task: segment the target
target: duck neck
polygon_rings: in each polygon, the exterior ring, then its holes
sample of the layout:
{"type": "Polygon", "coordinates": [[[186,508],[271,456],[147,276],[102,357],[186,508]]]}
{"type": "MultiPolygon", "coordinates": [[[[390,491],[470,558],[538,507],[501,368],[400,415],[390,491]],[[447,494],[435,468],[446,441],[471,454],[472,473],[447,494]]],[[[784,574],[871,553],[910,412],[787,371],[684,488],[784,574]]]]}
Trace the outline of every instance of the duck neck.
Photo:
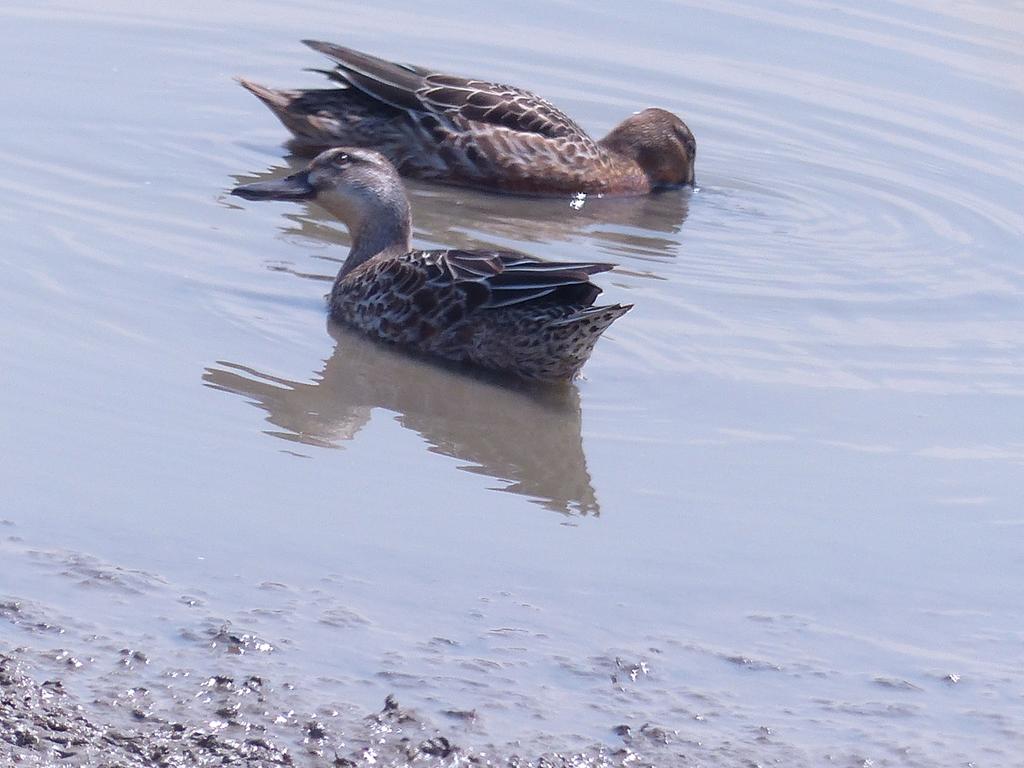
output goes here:
{"type": "Polygon", "coordinates": [[[343,275],[348,273],[371,258],[386,251],[390,252],[405,253],[410,250],[410,226],[407,220],[403,222],[396,220],[389,223],[378,221],[371,221],[359,228],[350,230],[352,238],[352,246],[341,271],[343,275]]]}
{"type": "Polygon", "coordinates": [[[334,212],[345,222],[349,230],[352,242],[349,254],[338,275],[340,279],[370,259],[384,252],[403,254],[410,250],[411,230],[411,218],[408,203],[404,198],[400,199],[366,202],[358,201],[334,212]]]}
{"type": "Polygon", "coordinates": [[[624,189],[634,192],[648,193],[652,188],[649,178],[638,161],[635,151],[629,146],[617,140],[613,133],[598,141],[598,146],[604,150],[604,154],[608,177],[614,181],[611,185],[613,191],[620,191],[624,189]]]}

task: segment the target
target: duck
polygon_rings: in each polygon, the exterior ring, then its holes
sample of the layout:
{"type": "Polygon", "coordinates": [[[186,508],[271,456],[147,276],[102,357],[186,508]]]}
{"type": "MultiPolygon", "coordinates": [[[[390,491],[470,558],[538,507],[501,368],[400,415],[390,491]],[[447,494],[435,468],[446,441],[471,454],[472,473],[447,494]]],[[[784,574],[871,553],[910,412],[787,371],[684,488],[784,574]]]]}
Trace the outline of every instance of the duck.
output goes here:
{"type": "Polygon", "coordinates": [[[282,178],[239,185],[230,193],[248,200],[312,201],[347,225],[351,238],[350,250],[334,281],[329,297],[330,314],[336,321],[358,329],[378,339],[442,358],[529,380],[552,383],[567,382],[577,377],[599,338],[612,323],[633,307],[629,304],[594,305],[601,290],[590,277],[614,268],[613,264],[594,262],[548,263],[514,251],[484,250],[418,250],[411,247],[412,222],[409,202],[397,170],[381,152],[357,147],[324,150],[302,169],[282,178]]]}
{"type": "Polygon", "coordinates": [[[678,116],[661,108],[649,108],[628,117],[603,138],[595,141],[575,122],[547,100],[518,87],[440,73],[424,67],[396,63],[362,52],[323,41],[303,40],[306,45],[332,59],[335,68],[313,70],[326,75],[338,87],[304,90],[275,90],[241,77],[237,81],[261,100],[294,136],[293,149],[313,153],[332,147],[347,146],[375,149],[386,156],[403,176],[505,193],[533,195],[641,195],[668,188],[694,186],[696,143],[693,133],[678,116]]]}

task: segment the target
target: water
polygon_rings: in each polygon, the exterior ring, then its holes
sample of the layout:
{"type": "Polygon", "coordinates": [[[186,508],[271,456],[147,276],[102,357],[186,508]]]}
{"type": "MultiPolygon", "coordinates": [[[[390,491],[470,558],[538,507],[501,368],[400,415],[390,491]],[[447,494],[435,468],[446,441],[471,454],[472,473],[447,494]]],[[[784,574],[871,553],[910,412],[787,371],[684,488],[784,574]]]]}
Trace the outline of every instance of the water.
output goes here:
{"type": "Polygon", "coordinates": [[[86,695],[107,688],[119,648],[145,648],[153,680],[172,667],[203,676],[236,665],[295,685],[303,705],[376,709],[389,691],[471,747],[524,754],[624,743],[613,727],[631,726],[630,748],[660,764],[745,765],[1016,765],[1024,745],[1024,437],[1024,144],[1024,10],[1018,4],[651,2],[595,9],[591,3],[439,4],[232,3],[171,5],[110,0],[82,5],[13,0],[0,9],[5,110],[0,111],[3,419],[0,598],[22,600],[24,617],[0,623],[0,648],[22,646],[44,673],[63,650],[83,659],[67,682],[86,695]],[[230,77],[237,74],[283,88],[321,83],[301,68],[325,63],[297,42],[310,35],[440,69],[517,83],[547,96],[598,136],[631,112],[653,104],[680,113],[698,137],[697,189],[635,200],[539,201],[410,184],[417,246],[507,246],[552,259],[610,259],[621,268],[599,278],[609,300],[637,304],[598,346],[582,381],[565,393],[545,394],[456,373],[375,345],[326,321],[323,297],[349,242],[343,227],[306,205],[241,203],[225,194],[233,184],[289,167],[283,127],[230,77]],[[210,650],[224,622],[272,646],[235,658],[210,650]],[[65,629],[58,637],[29,630],[47,622],[65,629]],[[645,722],[665,730],[642,740],[645,722]]]}

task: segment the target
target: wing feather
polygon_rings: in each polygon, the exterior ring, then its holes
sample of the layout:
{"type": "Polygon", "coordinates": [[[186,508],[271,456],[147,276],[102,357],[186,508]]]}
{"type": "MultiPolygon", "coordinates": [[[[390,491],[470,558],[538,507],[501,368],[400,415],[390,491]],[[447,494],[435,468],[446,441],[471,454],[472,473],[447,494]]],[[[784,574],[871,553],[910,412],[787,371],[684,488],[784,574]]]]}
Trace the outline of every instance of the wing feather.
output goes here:
{"type": "Polygon", "coordinates": [[[335,285],[330,304],[335,318],[368,330],[384,340],[434,349],[449,344],[465,344],[481,323],[503,323],[506,318],[492,314],[510,307],[523,310],[518,316],[531,316],[548,321],[559,317],[584,319],[601,290],[589,280],[589,275],[611,269],[610,264],[582,262],[562,264],[539,262],[516,252],[440,250],[436,251],[413,251],[397,256],[374,259],[355,269],[335,285]]]}
{"type": "Polygon", "coordinates": [[[333,59],[339,68],[328,75],[333,80],[354,86],[373,98],[393,106],[413,112],[477,122],[550,138],[571,138],[588,147],[594,141],[570,118],[549,102],[528,91],[512,86],[432,72],[426,68],[405,64],[397,64],[359,51],[325,42],[305,40],[305,44],[333,59]]]}
{"type": "Polygon", "coordinates": [[[601,290],[588,279],[590,275],[606,271],[612,268],[612,264],[583,262],[563,263],[539,262],[516,252],[447,250],[413,252],[408,256],[428,265],[429,275],[426,283],[439,289],[448,286],[467,288],[472,284],[486,290],[479,294],[479,309],[491,309],[535,302],[571,303],[590,306],[601,290]]]}

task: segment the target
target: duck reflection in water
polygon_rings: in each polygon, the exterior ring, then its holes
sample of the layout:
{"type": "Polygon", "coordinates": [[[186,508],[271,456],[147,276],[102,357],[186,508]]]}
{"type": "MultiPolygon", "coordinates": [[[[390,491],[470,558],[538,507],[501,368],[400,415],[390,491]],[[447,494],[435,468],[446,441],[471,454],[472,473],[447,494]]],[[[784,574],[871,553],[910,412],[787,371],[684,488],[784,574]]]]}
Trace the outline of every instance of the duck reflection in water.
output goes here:
{"type": "Polygon", "coordinates": [[[428,441],[431,451],[467,463],[459,468],[507,483],[499,490],[521,495],[550,510],[565,514],[598,515],[599,507],[586,465],[582,444],[579,393],[574,386],[554,388],[499,379],[475,368],[426,359],[375,341],[330,320],[327,327],[336,345],[320,372],[305,383],[267,375],[242,364],[221,361],[205,370],[203,380],[210,387],[244,396],[266,412],[274,436],[297,443],[322,447],[337,447],[357,437],[361,429],[372,420],[375,408],[395,414],[396,421],[428,441]]]}
{"type": "MultiPolygon", "coordinates": [[[[687,189],[667,190],[655,195],[611,198],[592,196],[573,199],[541,199],[449,187],[439,188],[430,184],[406,179],[404,185],[412,207],[415,239],[446,247],[463,248],[520,248],[522,243],[580,242],[606,256],[638,262],[659,262],[676,257],[682,250],[679,233],[687,217],[691,192],[687,189]]],[[[339,244],[339,235],[335,218],[316,206],[304,206],[301,212],[283,214],[290,225],[283,229],[283,234],[339,244]]],[[[272,167],[261,173],[234,175],[236,186],[275,179],[305,167],[309,158],[294,155],[286,158],[286,164],[272,167]]],[[[619,262],[617,273],[630,274],[629,264],[619,262]]]]}

